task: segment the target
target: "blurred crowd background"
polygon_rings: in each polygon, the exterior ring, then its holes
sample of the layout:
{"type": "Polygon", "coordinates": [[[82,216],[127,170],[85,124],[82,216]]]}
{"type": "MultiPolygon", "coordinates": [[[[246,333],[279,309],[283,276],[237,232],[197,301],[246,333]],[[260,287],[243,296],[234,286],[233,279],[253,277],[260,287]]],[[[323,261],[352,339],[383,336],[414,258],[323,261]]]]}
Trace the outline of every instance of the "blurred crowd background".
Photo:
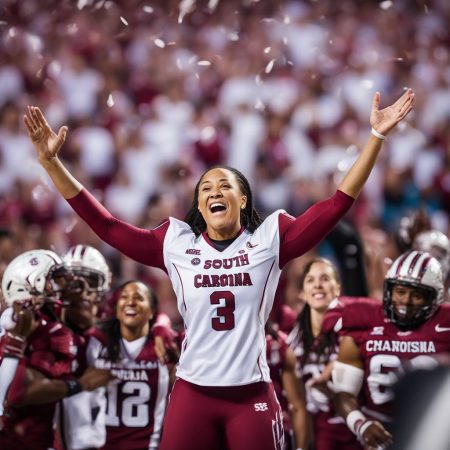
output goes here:
{"type": "MultiPolygon", "coordinates": [[[[382,105],[389,105],[408,86],[416,92],[415,111],[400,129],[388,137],[378,164],[347,219],[362,237],[369,277],[376,269],[381,273],[398,254],[399,231],[420,213],[433,227],[449,235],[450,201],[450,2],[446,0],[342,1],[224,0],[197,1],[3,0],[0,4],[0,275],[11,258],[30,248],[48,248],[62,254],[73,244],[84,243],[100,249],[112,267],[114,284],[136,277],[151,283],[158,295],[161,309],[177,321],[176,305],[169,281],[161,271],[136,264],[103,243],[74,214],[52,187],[38,164],[21,119],[28,104],[39,105],[54,129],[67,124],[70,130],[61,156],[78,178],[116,216],[141,227],[153,228],[169,215],[183,219],[192,199],[193,189],[202,171],[215,164],[228,164],[239,169],[251,180],[257,207],[263,216],[281,207],[296,216],[314,202],[333,193],[342,172],[346,171],[368,136],[370,110],[374,91],[382,92],[382,105]]],[[[282,285],[286,302],[298,310],[296,293],[290,296],[288,287],[296,283],[300,262],[289,265],[282,285]]]]}

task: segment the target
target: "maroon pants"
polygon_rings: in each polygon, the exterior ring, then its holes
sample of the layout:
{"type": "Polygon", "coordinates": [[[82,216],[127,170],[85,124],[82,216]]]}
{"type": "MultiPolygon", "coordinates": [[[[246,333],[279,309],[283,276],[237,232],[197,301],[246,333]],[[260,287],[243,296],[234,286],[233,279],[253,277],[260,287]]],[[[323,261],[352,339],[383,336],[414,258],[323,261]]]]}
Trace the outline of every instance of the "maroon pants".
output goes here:
{"type": "Polygon", "coordinates": [[[260,382],[248,385],[232,387],[203,387],[178,379],[171,393],[167,412],[164,423],[160,450],[282,450],[284,441],[281,410],[271,383],[260,382]]]}

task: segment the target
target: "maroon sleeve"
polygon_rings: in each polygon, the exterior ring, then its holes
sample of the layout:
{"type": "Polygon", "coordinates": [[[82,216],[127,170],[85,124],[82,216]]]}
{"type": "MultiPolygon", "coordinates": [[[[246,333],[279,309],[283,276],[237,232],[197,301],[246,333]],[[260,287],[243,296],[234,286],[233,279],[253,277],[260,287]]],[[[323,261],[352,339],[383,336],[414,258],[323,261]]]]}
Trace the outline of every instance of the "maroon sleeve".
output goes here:
{"type": "Polygon", "coordinates": [[[142,264],[160,268],[165,271],[167,271],[164,264],[163,251],[163,246],[165,235],[170,224],[168,220],[155,229],[151,230],[142,229],[131,225],[120,220],[111,215],[85,188],[79,194],[74,197],[66,200],[74,210],[93,230],[101,239],[127,256],[142,264]]]}
{"type": "Polygon", "coordinates": [[[280,268],[282,268],[291,260],[302,255],[314,247],[327,235],[350,208],[355,200],[352,197],[338,190],[332,197],[323,201],[316,203],[306,210],[303,214],[296,218],[283,214],[279,214],[280,250],[280,268]]]}

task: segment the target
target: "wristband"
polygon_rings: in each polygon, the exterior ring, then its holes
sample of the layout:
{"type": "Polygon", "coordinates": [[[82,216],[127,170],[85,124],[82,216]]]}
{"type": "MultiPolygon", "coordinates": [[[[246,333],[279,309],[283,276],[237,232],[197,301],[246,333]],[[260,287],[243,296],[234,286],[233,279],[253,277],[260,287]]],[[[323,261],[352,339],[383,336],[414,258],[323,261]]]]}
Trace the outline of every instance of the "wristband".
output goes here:
{"type": "Polygon", "coordinates": [[[26,346],[26,340],[22,337],[18,335],[8,332],[6,335],[4,347],[4,354],[13,357],[21,358],[23,356],[26,346]]]}
{"type": "Polygon", "coordinates": [[[358,437],[360,429],[363,424],[363,423],[367,421],[367,418],[361,411],[357,410],[353,410],[347,415],[346,420],[347,425],[350,430],[358,437]]]}
{"type": "Polygon", "coordinates": [[[65,381],[67,388],[67,392],[66,397],[69,397],[75,395],[79,393],[83,390],[81,384],[78,380],[74,379],[72,380],[67,380],[65,381]]]}
{"type": "Polygon", "coordinates": [[[363,435],[367,428],[373,424],[375,422],[372,420],[368,419],[363,423],[362,423],[357,431],[358,431],[358,435],[361,440],[363,440],[363,435]]]}
{"type": "Polygon", "coordinates": [[[377,131],[372,127],[371,132],[373,135],[379,139],[384,141],[386,138],[386,136],[382,134],[377,131]]]}

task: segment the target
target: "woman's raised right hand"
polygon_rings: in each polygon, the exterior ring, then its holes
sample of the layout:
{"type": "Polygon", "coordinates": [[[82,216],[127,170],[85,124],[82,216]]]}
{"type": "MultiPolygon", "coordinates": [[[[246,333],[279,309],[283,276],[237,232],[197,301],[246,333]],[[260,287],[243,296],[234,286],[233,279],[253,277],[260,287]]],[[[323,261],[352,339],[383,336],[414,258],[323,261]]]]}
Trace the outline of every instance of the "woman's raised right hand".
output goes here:
{"type": "Polygon", "coordinates": [[[38,158],[41,164],[45,164],[46,162],[50,162],[56,158],[59,151],[65,141],[68,128],[64,125],[59,129],[58,134],[54,132],[46,120],[44,116],[38,107],[28,106],[28,113],[24,117],[24,122],[29,136],[37,152],[38,158]]]}

